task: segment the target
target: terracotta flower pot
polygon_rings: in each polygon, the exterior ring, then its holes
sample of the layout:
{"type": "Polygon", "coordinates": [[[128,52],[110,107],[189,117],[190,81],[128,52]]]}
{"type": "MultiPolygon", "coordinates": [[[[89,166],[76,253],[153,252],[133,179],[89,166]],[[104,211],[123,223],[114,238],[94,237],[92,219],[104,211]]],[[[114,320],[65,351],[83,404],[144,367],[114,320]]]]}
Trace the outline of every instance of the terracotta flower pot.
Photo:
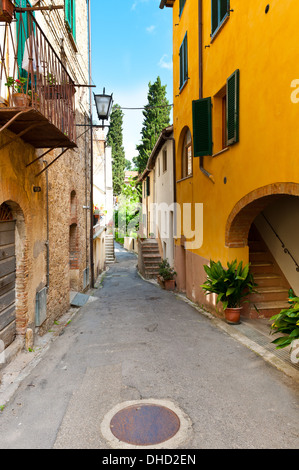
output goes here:
{"type": "Polygon", "coordinates": [[[0,21],[2,22],[6,22],[10,23],[12,20],[13,19],[14,7],[13,3],[9,0],[2,0],[2,7],[0,10],[0,21]]]}
{"type": "Polygon", "coordinates": [[[20,107],[29,106],[30,104],[30,97],[24,93],[15,93],[11,96],[13,96],[13,103],[15,107],[20,107]]]}
{"type": "Polygon", "coordinates": [[[227,308],[225,311],[225,318],[228,324],[239,324],[240,322],[240,316],[242,308],[227,308]]]}
{"type": "Polygon", "coordinates": [[[166,290],[174,290],[175,288],[175,280],[173,279],[169,279],[171,280],[166,280],[164,281],[164,285],[166,290]]]}

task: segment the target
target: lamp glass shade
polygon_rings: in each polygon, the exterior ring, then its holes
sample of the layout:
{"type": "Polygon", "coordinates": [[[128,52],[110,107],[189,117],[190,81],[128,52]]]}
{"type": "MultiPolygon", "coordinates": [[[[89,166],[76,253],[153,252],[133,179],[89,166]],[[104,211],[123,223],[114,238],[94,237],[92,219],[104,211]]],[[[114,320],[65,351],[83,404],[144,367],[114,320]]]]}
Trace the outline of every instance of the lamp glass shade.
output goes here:
{"type": "Polygon", "coordinates": [[[95,99],[95,102],[97,110],[98,118],[101,120],[108,120],[111,108],[112,102],[112,96],[110,95],[106,95],[102,94],[104,95],[94,95],[95,99]]]}

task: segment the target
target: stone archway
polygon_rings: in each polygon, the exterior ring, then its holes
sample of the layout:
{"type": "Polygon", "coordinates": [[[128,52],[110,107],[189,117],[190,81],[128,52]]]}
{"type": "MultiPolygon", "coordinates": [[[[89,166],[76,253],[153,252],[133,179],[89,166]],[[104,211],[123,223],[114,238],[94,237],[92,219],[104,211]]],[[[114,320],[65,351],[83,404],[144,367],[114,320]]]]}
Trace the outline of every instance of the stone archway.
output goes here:
{"type": "Polygon", "coordinates": [[[248,243],[248,234],[251,226],[255,218],[271,203],[284,196],[299,196],[299,183],[274,183],[269,185],[259,188],[249,193],[245,196],[235,205],[228,218],[225,231],[225,243],[228,248],[239,248],[246,247],[248,243]]]}

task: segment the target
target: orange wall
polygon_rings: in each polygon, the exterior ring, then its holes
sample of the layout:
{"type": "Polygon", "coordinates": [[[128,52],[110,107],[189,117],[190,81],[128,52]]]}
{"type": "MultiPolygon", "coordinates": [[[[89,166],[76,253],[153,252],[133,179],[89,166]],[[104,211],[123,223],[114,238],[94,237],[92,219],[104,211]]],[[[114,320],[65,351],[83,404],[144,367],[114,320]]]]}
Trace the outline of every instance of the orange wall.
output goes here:
{"type": "MultiPolygon", "coordinates": [[[[219,259],[223,262],[236,258],[248,261],[248,248],[226,248],[225,243],[225,228],[227,220],[236,203],[249,192],[266,185],[278,182],[299,182],[299,134],[298,130],[299,114],[299,104],[291,102],[291,94],[295,89],[291,87],[292,80],[299,79],[299,69],[297,65],[298,47],[297,37],[298,31],[299,4],[297,0],[272,0],[269,13],[265,14],[266,4],[259,0],[243,1],[231,0],[231,7],[234,11],[215,39],[211,43],[211,0],[203,0],[203,97],[213,97],[213,122],[214,152],[218,151],[219,131],[220,129],[216,114],[216,103],[214,95],[226,84],[226,80],[236,69],[240,69],[240,141],[223,154],[215,157],[204,157],[205,168],[213,175],[215,184],[200,171],[198,158],[193,159],[193,177],[177,183],[177,199],[179,203],[190,202],[202,202],[204,206],[204,241],[201,248],[193,251],[204,258],[219,259]],[[226,176],[227,183],[223,184],[226,176]]],[[[192,100],[199,99],[198,30],[198,0],[187,0],[181,18],[179,18],[179,1],[175,0],[173,9],[174,111],[174,134],[176,142],[177,168],[177,180],[181,174],[181,146],[180,137],[183,128],[188,125],[192,133],[192,100]],[[179,94],[179,49],[187,30],[188,44],[189,81],[179,94]]]]}

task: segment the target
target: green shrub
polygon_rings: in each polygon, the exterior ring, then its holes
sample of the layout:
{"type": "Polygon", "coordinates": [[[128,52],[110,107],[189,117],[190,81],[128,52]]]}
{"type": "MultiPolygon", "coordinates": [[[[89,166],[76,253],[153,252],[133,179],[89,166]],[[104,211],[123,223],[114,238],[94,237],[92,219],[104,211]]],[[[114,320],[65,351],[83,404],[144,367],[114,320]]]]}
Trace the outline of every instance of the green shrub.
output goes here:
{"type": "Polygon", "coordinates": [[[240,307],[244,298],[254,291],[255,293],[255,287],[257,286],[254,282],[253,276],[249,270],[250,264],[245,265],[244,269],[241,261],[237,267],[237,259],[231,263],[227,263],[228,268],[226,270],[219,261],[215,262],[211,260],[209,266],[205,264],[204,268],[207,275],[207,281],[201,286],[206,295],[213,294],[217,294],[217,304],[221,301],[224,309],[240,307]]]}
{"type": "Polygon", "coordinates": [[[284,309],[278,314],[272,317],[271,320],[273,323],[271,326],[272,334],[280,333],[284,335],[276,339],[271,343],[276,344],[276,349],[281,349],[291,345],[292,342],[299,339],[299,297],[295,296],[291,289],[289,292],[289,308],[284,309]]]}
{"type": "Polygon", "coordinates": [[[167,259],[163,259],[161,263],[159,265],[159,275],[165,280],[172,280],[177,273],[174,270],[170,265],[167,259]]]}

